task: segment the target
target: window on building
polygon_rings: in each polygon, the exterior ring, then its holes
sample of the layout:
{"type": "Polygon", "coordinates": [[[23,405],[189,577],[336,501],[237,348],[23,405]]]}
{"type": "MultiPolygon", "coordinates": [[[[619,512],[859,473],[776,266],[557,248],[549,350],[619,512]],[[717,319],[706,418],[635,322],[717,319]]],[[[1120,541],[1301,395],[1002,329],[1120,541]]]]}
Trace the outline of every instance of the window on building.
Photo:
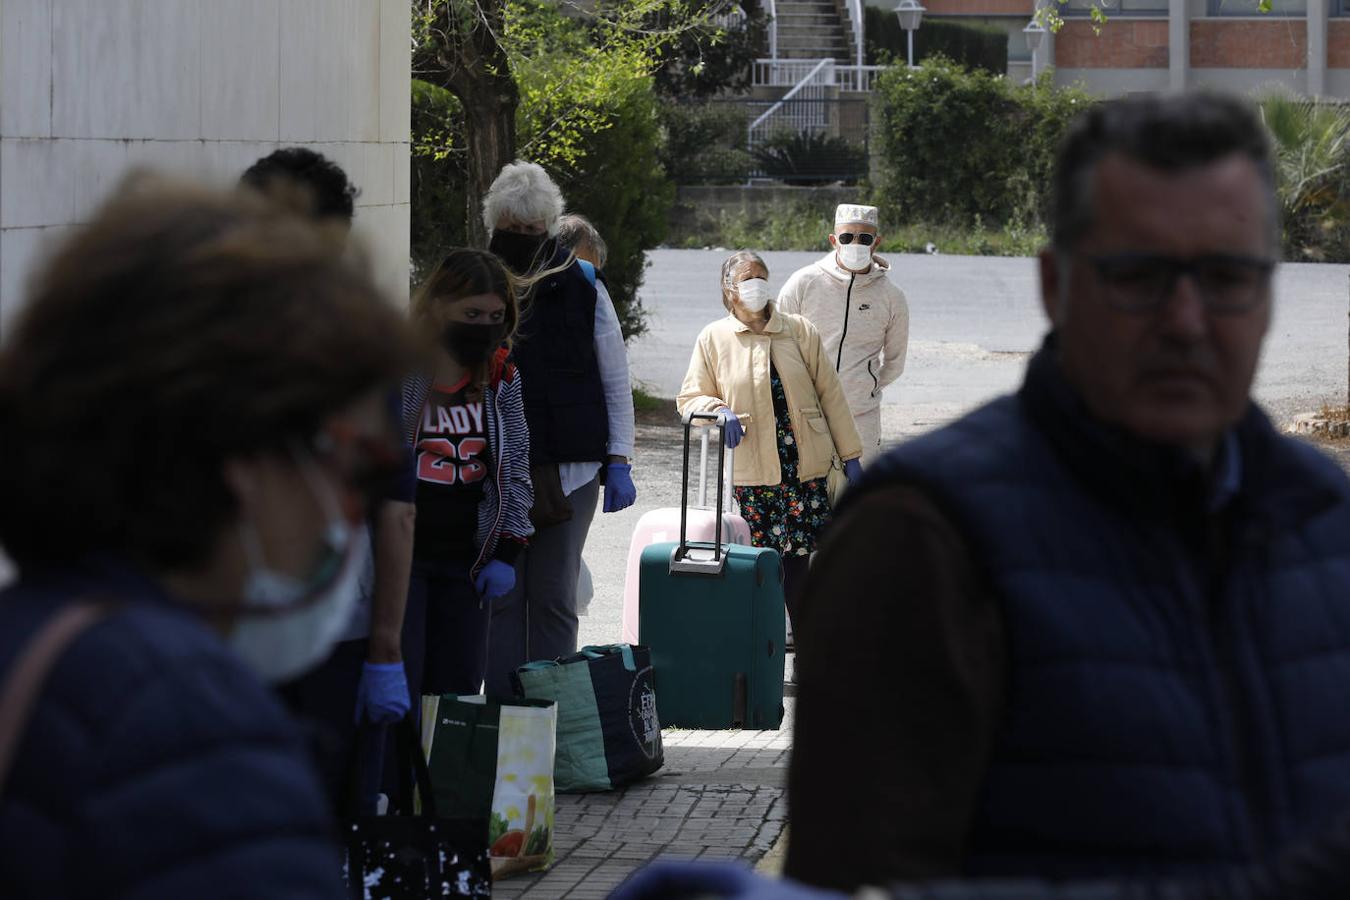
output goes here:
{"type": "MultiPolygon", "coordinates": [[[[1263,13],[1260,9],[1261,0],[1208,0],[1208,15],[1212,16],[1246,17],[1305,17],[1308,9],[1307,0],[1271,0],[1271,9],[1269,13],[1263,13]]],[[[1334,0],[1334,4],[1342,4],[1345,0],[1334,0]]]]}
{"type": "Polygon", "coordinates": [[[1068,0],[1068,2],[1060,7],[1061,14],[1066,17],[1089,15],[1092,7],[1101,7],[1108,18],[1112,16],[1167,16],[1169,8],[1168,0],[1104,0],[1068,0]]]}

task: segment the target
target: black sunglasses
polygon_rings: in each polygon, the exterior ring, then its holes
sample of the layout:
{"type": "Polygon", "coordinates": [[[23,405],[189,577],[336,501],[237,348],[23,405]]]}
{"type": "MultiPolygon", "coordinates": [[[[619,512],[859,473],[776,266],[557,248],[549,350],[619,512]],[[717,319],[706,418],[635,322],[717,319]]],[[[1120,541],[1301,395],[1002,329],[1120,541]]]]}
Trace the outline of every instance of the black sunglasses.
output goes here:
{"type": "Polygon", "coordinates": [[[836,239],[840,244],[845,245],[851,244],[856,240],[861,246],[869,246],[873,244],[876,239],[876,235],[869,233],[856,233],[844,232],[836,235],[836,239]]]}
{"type": "Polygon", "coordinates": [[[1092,265],[1103,287],[1107,303],[1115,308],[1129,312],[1150,312],[1162,306],[1173,293],[1181,277],[1188,276],[1194,281],[1206,310],[1219,314],[1240,314],[1255,308],[1268,296],[1271,276],[1276,264],[1272,259],[1242,255],[1214,254],[1183,258],[1162,255],[1126,253],[1106,256],[1079,255],[1092,265]]]}

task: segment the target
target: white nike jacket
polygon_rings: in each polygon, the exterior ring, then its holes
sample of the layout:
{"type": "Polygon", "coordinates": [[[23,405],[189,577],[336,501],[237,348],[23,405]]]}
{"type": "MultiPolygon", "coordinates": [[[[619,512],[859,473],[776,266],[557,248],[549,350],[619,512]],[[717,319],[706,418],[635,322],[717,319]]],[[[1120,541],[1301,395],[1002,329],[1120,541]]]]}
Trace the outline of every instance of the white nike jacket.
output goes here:
{"type": "Polygon", "coordinates": [[[891,266],[883,258],[874,255],[872,268],[866,273],[856,275],[840,268],[832,251],[827,257],[793,273],[780,292],[776,305],[781,312],[802,315],[817,328],[826,350],[839,375],[851,411],[856,417],[879,406],[883,389],[902,374],[908,346],[909,314],[906,295],[887,278],[891,266]]]}

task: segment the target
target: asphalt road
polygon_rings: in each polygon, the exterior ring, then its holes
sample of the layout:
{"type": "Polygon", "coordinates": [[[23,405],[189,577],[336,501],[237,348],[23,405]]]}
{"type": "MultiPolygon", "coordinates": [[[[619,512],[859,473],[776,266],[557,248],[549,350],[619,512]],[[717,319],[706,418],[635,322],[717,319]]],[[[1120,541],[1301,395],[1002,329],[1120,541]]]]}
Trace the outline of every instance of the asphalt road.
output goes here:
{"type": "MultiPolygon", "coordinates": [[[[933,428],[1018,385],[1028,354],[1038,346],[1046,328],[1037,293],[1036,262],[1030,259],[906,255],[892,258],[895,281],[906,291],[911,311],[910,351],[905,375],[887,391],[883,407],[883,437],[892,441],[933,428]]],[[[1350,265],[1284,265],[1277,278],[1275,316],[1257,379],[1256,396],[1278,420],[1318,408],[1324,401],[1343,402],[1347,388],[1347,314],[1350,309],[1350,265]]],[[[649,333],[629,345],[629,358],[634,380],[658,396],[673,397],[679,389],[696,336],[706,323],[724,314],[717,285],[725,251],[659,250],[651,253],[642,298],[649,312],[649,333]]],[[[629,539],[640,516],[649,509],[678,504],[680,464],[678,433],[674,428],[641,427],[634,476],[639,492],[638,505],[619,514],[597,515],[584,554],[595,580],[596,596],[582,624],[582,643],[613,643],[620,639],[621,603],[629,539]]],[[[777,252],[763,254],[769,267],[771,286],[776,290],[796,268],[809,264],[824,254],[777,252]]]]}
{"type": "MultiPolygon", "coordinates": [[[[911,316],[910,349],[906,372],[887,392],[883,408],[883,434],[890,440],[938,425],[1019,384],[1026,354],[1037,348],[1046,328],[1039,300],[1035,259],[905,255],[891,258],[895,280],[907,294],[911,316]]],[[[1257,396],[1279,419],[1346,395],[1347,313],[1350,302],[1350,265],[1284,265],[1278,274],[1275,318],[1256,386],[1257,396]]],[[[630,362],[635,381],[661,396],[673,397],[680,386],[696,336],[707,322],[723,314],[718,286],[720,265],[728,253],[714,250],[660,250],[652,252],[641,298],[649,312],[650,332],[629,345],[630,362]]],[[[775,292],[795,269],[809,264],[824,254],[778,252],[764,254],[775,292]]]]}

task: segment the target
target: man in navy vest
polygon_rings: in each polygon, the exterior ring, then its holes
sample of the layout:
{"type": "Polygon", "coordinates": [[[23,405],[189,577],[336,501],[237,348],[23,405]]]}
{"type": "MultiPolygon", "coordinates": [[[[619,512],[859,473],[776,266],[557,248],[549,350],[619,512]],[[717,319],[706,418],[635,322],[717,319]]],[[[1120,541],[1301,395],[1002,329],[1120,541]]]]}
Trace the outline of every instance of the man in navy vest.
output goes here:
{"type": "Polygon", "coordinates": [[[1020,390],[885,456],[846,500],[814,566],[798,640],[799,696],[789,790],[792,837],[786,872],[810,883],[833,886],[967,876],[1074,878],[1187,876],[1257,861],[1329,824],[1350,802],[1350,481],[1310,446],[1280,436],[1249,395],[1272,310],[1271,284],[1280,244],[1271,153],[1262,123],[1246,102],[1210,94],[1124,99],[1092,107],[1071,127],[1056,164],[1052,245],[1040,258],[1042,297],[1052,327],[1020,390]]]}

